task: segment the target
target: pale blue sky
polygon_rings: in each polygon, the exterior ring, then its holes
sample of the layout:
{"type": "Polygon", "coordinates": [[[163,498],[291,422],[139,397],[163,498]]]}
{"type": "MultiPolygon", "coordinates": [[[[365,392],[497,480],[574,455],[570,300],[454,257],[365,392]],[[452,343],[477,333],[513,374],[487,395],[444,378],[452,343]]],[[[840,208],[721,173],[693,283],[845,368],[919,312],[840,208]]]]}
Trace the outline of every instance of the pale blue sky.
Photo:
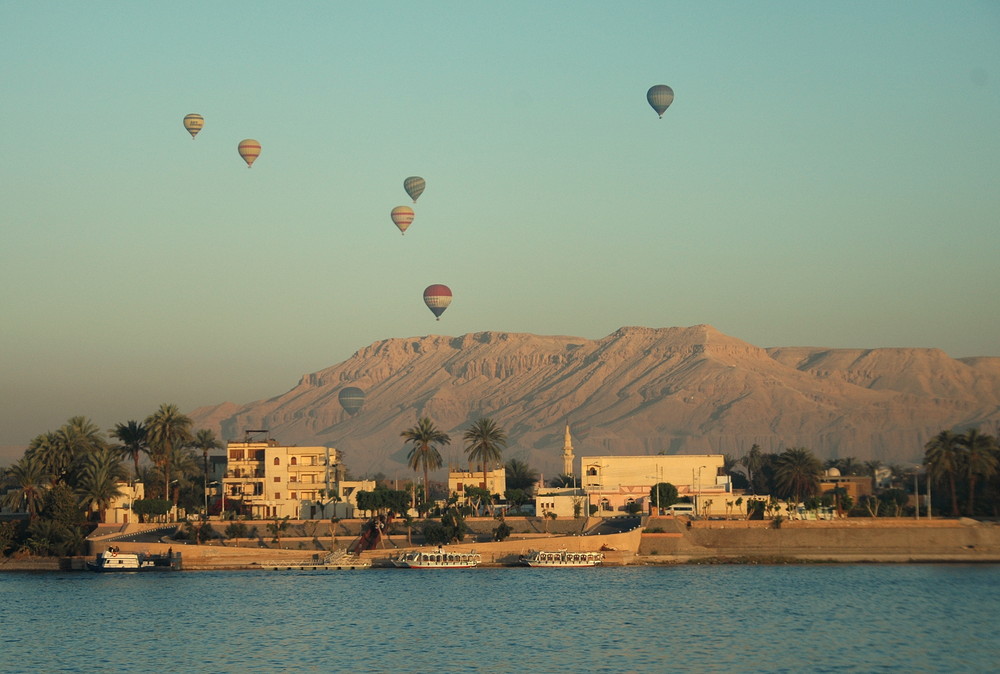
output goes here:
{"type": "Polygon", "coordinates": [[[185,409],[226,401],[242,403],[283,393],[305,374],[334,364],[379,338],[496,330],[602,338],[624,324],[660,327],[705,323],[759,346],[940,347],[953,356],[1000,355],[1000,4],[993,2],[610,2],[21,3],[0,1],[0,216],[4,234],[0,255],[0,445],[18,445],[80,413],[105,426],[149,414],[163,401],[185,409]],[[389,220],[389,210],[408,201],[401,181],[414,173],[428,180],[412,226],[402,238],[389,220]],[[456,298],[439,323],[422,304],[421,290],[432,282],[449,284],[456,298]],[[661,121],[646,104],[645,90],[658,82],[673,86],[677,98],[661,121]],[[261,141],[264,152],[250,171],[236,154],[237,143],[247,137],[261,141]],[[205,116],[205,128],[193,143],[180,122],[191,111],[205,116]]]}

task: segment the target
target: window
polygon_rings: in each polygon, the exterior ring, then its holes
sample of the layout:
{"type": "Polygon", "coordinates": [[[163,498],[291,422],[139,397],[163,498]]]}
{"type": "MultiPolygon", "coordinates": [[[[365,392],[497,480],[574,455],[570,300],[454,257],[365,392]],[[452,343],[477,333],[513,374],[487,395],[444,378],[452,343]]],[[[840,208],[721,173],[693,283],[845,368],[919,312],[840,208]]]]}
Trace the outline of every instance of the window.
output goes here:
{"type": "Polygon", "coordinates": [[[296,500],[297,496],[296,497],[296,492],[291,492],[290,497],[292,500],[296,500]]]}
{"type": "Polygon", "coordinates": [[[597,468],[592,466],[587,469],[587,475],[590,476],[596,476],[597,474],[597,468]]]}
{"type": "Polygon", "coordinates": [[[463,483],[459,482],[456,487],[456,491],[459,492],[463,491],[464,487],[463,483]]]}
{"type": "Polygon", "coordinates": [[[295,482],[297,481],[297,477],[295,474],[291,474],[289,478],[289,482],[295,482]]]}
{"type": "Polygon", "coordinates": [[[232,460],[243,460],[244,456],[244,450],[240,449],[234,449],[229,451],[229,458],[232,460]]]}
{"type": "Polygon", "coordinates": [[[276,466],[280,465],[280,458],[275,456],[273,464],[276,466]]]}
{"type": "Polygon", "coordinates": [[[294,457],[294,456],[290,458],[290,465],[297,465],[297,457],[294,457]]]}
{"type": "Polygon", "coordinates": [[[277,483],[281,481],[281,480],[280,476],[275,476],[273,479],[274,482],[277,483]]]}
{"type": "Polygon", "coordinates": [[[281,495],[280,492],[275,492],[274,494],[274,498],[275,500],[279,500],[281,499],[281,495]]]}

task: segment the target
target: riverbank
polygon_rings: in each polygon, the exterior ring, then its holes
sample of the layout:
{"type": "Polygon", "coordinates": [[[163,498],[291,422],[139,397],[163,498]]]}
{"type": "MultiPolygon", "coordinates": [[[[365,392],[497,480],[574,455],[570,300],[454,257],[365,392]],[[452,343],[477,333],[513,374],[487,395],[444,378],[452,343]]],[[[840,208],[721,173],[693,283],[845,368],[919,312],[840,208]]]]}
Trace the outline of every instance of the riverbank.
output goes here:
{"type": "MultiPolygon", "coordinates": [[[[649,517],[637,545],[629,534],[611,534],[622,539],[601,539],[617,549],[606,553],[607,565],[748,564],[801,563],[1000,563],[1000,524],[969,519],[906,520],[901,518],[851,519],[828,521],[785,521],[777,528],[772,521],[689,521],[685,518],[649,517]]],[[[297,564],[314,560],[323,550],[303,549],[301,540],[287,543],[297,549],[270,548],[257,541],[247,541],[244,545],[186,545],[178,541],[117,543],[123,550],[142,552],[181,552],[184,570],[246,570],[277,562],[297,564]]],[[[530,549],[585,549],[596,539],[572,534],[571,521],[565,521],[558,532],[526,532],[502,543],[480,542],[449,546],[456,550],[477,550],[484,558],[483,566],[507,566],[530,549]]],[[[87,557],[63,558],[14,557],[0,559],[0,571],[40,572],[84,569],[87,557]]],[[[384,547],[362,553],[362,558],[377,567],[387,559],[410,547],[396,535],[384,547]]],[[[337,544],[346,545],[349,539],[343,537],[337,544]]]]}

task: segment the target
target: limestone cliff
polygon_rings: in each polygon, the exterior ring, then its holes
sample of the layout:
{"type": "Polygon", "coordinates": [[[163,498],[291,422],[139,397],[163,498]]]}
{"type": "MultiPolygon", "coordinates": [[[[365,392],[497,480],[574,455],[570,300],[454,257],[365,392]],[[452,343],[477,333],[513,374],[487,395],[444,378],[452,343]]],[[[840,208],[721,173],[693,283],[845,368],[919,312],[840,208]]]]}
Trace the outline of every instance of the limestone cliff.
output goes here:
{"type": "Polygon", "coordinates": [[[705,324],[686,328],[624,327],[601,340],[498,332],[382,340],[363,348],[342,363],[302,377],[297,386],[280,396],[239,406],[228,403],[191,412],[197,427],[213,428],[225,439],[239,438],[245,428],[268,429],[284,444],[325,444],[344,450],[352,471],[408,475],[400,433],[425,414],[454,439],[442,452],[447,464],[465,465],[460,434],[478,416],[493,416],[508,432],[511,443],[505,455],[521,457],[551,477],[558,471],[565,423],[571,423],[577,455],[714,452],[741,455],[755,442],[766,451],[804,445],[823,457],[849,456],[893,462],[919,459],[924,441],[941,429],[982,424],[991,431],[1000,419],[1000,358],[952,359],[939,349],[886,349],[760,348],[724,334],[705,324]],[[337,394],[346,385],[366,390],[365,408],[352,418],[340,406],[337,394]]]}

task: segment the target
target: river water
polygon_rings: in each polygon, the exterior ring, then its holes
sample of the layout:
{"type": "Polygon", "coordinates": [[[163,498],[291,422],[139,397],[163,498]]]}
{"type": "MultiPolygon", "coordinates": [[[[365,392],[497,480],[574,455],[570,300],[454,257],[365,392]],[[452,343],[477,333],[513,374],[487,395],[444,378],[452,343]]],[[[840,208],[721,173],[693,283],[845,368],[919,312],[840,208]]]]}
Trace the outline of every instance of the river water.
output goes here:
{"type": "Polygon", "coordinates": [[[463,570],[379,570],[315,572],[189,572],[152,574],[0,573],[0,672],[106,671],[252,672],[566,672],[988,672],[1000,668],[1000,565],[750,565],[724,566],[618,567],[583,569],[490,568],[463,570]]]}

